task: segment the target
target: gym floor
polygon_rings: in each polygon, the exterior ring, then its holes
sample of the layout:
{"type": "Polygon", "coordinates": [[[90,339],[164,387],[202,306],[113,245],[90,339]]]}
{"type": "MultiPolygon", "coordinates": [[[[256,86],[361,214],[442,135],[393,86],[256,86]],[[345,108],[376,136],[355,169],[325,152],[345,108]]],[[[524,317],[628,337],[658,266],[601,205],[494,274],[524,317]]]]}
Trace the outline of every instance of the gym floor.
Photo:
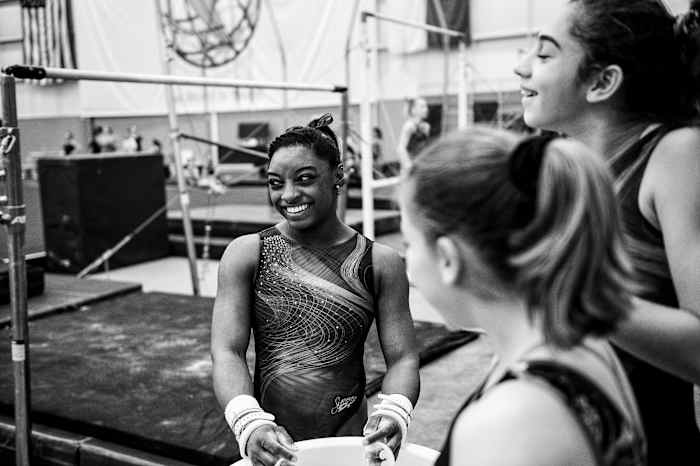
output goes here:
{"type": "MultiPolygon", "coordinates": [[[[439,450],[443,443],[453,415],[485,374],[492,356],[491,348],[486,337],[480,338],[449,353],[421,368],[421,395],[416,407],[414,419],[409,432],[409,441],[418,444],[439,450]]],[[[143,291],[158,291],[172,293],[191,293],[191,284],[187,258],[170,257],[160,260],[117,269],[104,273],[90,275],[94,278],[122,281],[134,281],[142,283],[143,291]]],[[[412,316],[416,320],[444,323],[442,317],[420,294],[415,288],[411,287],[409,291],[409,298],[412,316]]],[[[200,292],[202,296],[215,296],[217,279],[218,261],[197,261],[200,280],[200,292]]],[[[397,241],[397,237],[393,236],[385,241],[391,245],[397,241]]],[[[377,401],[375,396],[368,401],[370,408],[377,401]]]]}

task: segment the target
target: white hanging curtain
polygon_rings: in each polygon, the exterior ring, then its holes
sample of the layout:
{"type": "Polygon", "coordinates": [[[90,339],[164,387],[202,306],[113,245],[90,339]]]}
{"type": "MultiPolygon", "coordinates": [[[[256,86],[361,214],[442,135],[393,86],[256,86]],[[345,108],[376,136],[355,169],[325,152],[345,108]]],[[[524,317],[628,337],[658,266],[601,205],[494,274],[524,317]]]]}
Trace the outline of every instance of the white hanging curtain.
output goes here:
{"type": "MultiPolygon", "coordinates": [[[[428,45],[426,32],[402,25],[385,22],[382,22],[380,28],[380,39],[390,52],[395,54],[412,53],[418,52],[426,49],[428,45]]],[[[426,23],[427,3],[432,0],[385,0],[380,3],[380,12],[388,16],[418,23],[426,23]]]]}

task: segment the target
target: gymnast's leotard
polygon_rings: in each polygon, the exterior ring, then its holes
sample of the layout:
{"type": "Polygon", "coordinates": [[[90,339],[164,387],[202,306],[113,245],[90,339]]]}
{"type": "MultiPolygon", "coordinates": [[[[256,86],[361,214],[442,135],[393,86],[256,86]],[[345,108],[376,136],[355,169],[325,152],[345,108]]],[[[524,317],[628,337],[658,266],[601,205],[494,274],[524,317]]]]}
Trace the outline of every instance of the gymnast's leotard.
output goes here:
{"type": "Polygon", "coordinates": [[[260,233],[261,245],[254,287],[254,314],[252,320],[256,354],[254,385],[255,395],[264,409],[276,415],[276,422],[286,428],[295,441],[309,438],[342,435],[359,435],[366,419],[365,376],[363,360],[365,338],[374,318],[372,255],[372,242],[359,234],[340,244],[322,248],[313,248],[299,245],[273,227],[260,233]]]}
{"type": "Polygon", "coordinates": [[[425,122],[420,122],[413,125],[411,134],[407,143],[406,149],[411,159],[414,159],[418,154],[429,142],[429,131],[425,122]]]}
{"type": "MultiPolygon", "coordinates": [[[[602,389],[588,377],[574,368],[553,360],[526,360],[516,369],[509,370],[495,385],[509,380],[520,379],[532,380],[549,388],[569,407],[571,414],[575,417],[588,439],[598,466],[642,466],[646,464],[645,440],[640,427],[629,420],[602,389]]],[[[460,413],[471,404],[479,400],[487,390],[486,385],[487,378],[467,400],[454,419],[445,444],[435,466],[448,466],[450,462],[451,437],[455,422],[460,413]]]]}
{"type": "MultiPolygon", "coordinates": [[[[650,465],[700,465],[700,433],[696,424],[694,413],[692,384],[653,366],[616,347],[635,393],[647,437],[650,465]]],[[[639,191],[645,170],[652,153],[659,141],[675,127],[663,125],[648,131],[627,149],[611,157],[610,164],[616,178],[616,186],[621,207],[627,248],[632,260],[639,281],[643,288],[640,296],[650,301],[675,308],[679,305],[669,266],[662,233],[644,217],[639,208],[639,191]]]]}

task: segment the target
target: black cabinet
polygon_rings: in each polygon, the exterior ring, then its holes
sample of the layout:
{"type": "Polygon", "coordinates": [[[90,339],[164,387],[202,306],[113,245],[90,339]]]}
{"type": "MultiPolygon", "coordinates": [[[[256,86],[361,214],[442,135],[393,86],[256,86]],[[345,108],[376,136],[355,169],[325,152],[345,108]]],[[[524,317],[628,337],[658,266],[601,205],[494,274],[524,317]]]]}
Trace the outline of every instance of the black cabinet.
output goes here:
{"type": "MultiPolygon", "coordinates": [[[[109,153],[101,154],[42,157],[37,160],[37,166],[42,206],[47,269],[51,271],[77,273],[129,234],[165,204],[164,178],[162,156],[158,154],[130,154],[109,153]]],[[[109,267],[114,268],[160,258],[168,255],[167,221],[165,210],[109,259],[109,267]]]]}

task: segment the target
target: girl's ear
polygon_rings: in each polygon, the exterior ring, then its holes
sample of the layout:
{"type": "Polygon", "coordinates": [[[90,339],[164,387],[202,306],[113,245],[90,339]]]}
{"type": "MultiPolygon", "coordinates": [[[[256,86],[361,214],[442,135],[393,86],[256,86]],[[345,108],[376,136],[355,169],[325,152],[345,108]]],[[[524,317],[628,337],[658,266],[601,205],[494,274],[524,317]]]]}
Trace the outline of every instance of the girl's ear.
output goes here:
{"type": "Polygon", "coordinates": [[[448,236],[440,236],[436,241],[436,250],[438,258],[438,268],[443,282],[447,285],[456,285],[462,280],[464,272],[464,260],[459,246],[454,239],[448,236]]]}
{"type": "Polygon", "coordinates": [[[591,81],[591,83],[586,93],[586,98],[589,103],[596,103],[611,99],[615,93],[619,90],[623,82],[624,77],[624,73],[620,66],[616,65],[608,65],[597,72],[591,81]]]}
{"type": "Polygon", "coordinates": [[[438,259],[438,267],[443,283],[450,286],[460,286],[471,291],[476,296],[483,298],[491,298],[501,294],[498,281],[477,252],[471,245],[448,236],[440,236],[436,242],[436,252],[438,259]]]}

